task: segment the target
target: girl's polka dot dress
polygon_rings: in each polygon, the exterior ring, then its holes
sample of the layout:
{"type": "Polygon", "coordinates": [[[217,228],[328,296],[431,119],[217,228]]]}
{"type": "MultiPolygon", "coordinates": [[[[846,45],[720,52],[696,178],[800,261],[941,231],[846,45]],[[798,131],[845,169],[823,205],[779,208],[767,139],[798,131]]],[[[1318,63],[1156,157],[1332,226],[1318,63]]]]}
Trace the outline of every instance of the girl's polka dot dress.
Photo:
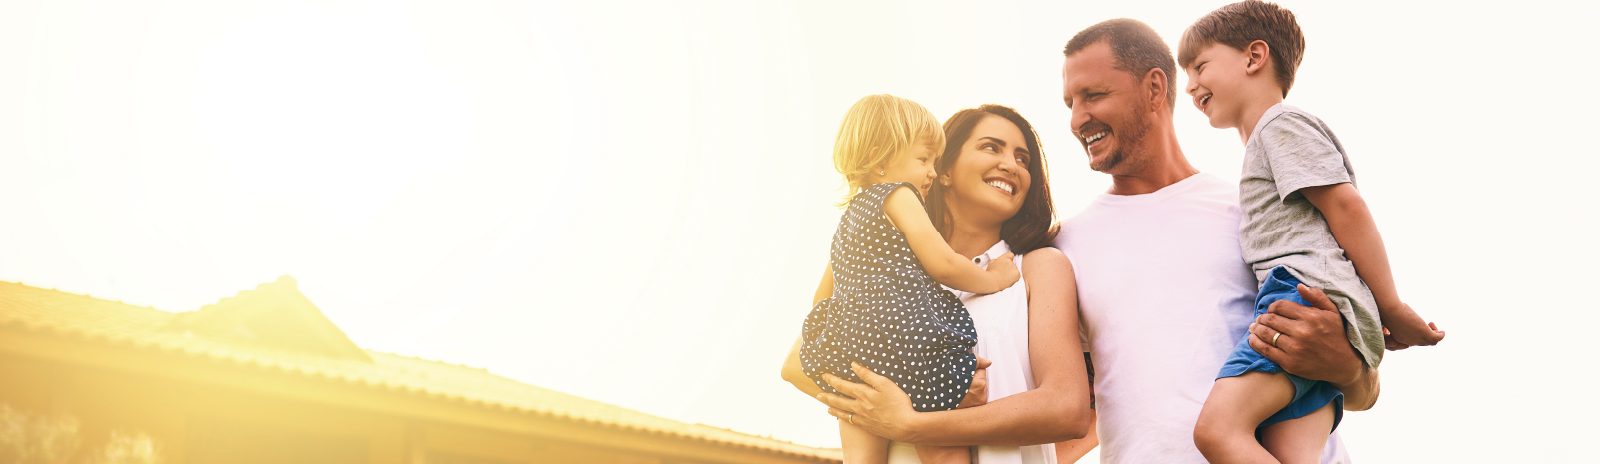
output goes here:
{"type": "Polygon", "coordinates": [[[804,372],[826,392],[839,393],[821,379],[824,372],[859,383],[849,364],[852,360],[897,383],[910,397],[916,411],[941,411],[955,408],[969,388],[975,368],[975,356],[970,352],[977,339],[973,321],[958,298],[930,277],[911,250],[904,235],[892,225],[883,212],[884,200],[896,189],[903,186],[917,192],[910,183],[872,185],[853,198],[841,220],[833,240],[830,259],[834,280],[833,296],[818,302],[804,322],[800,356],[804,372]]]}

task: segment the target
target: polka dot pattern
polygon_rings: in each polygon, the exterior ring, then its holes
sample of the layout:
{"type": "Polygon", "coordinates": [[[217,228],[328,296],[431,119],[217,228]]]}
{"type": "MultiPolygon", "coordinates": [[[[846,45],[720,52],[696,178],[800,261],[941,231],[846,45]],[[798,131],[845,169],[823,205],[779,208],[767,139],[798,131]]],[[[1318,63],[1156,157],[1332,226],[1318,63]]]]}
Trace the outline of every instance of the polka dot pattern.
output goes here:
{"type": "Polygon", "coordinates": [[[849,367],[853,360],[895,382],[910,396],[915,410],[924,412],[954,409],[970,387],[976,360],[971,350],[978,340],[972,319],[958,298],[931,278],[913,254],[903,234],[888,221],[881,207],[890,193],[903,186],[916,191],[909,183],[872,185],[852,199],[835,233],[830,258],[834,280],[833,296],[817,303],[805,320],[800,355],[804,372],[826,392],[840,393],[821,379],[825,372],[857,383],[861,381],[849,367]]]}

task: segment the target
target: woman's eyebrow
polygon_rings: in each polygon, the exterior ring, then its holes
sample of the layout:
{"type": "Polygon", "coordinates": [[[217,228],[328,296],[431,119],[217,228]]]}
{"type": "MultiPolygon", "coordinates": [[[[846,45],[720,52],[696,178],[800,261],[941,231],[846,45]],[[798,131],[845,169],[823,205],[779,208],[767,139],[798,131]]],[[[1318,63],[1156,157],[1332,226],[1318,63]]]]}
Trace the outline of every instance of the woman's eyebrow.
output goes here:
{"type": "Polygon", "coordinates": [[[1003,147],[1007,146],[1006,142],[1000,139],[992,137],[985,136],[980,138],[980,140],[989,140],[994,142],[998,144],[1003,147]]]}

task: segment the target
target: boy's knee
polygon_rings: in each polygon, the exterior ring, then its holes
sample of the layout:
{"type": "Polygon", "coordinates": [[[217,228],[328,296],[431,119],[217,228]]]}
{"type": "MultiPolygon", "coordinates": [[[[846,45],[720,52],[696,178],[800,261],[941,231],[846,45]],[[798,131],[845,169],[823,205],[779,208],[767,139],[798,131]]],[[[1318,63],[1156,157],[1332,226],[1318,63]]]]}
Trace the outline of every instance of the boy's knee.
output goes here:
{"type": "Polygon", "coordinates": [[[1217,421],[1202,414],[1196,423],[1193,433],[1193,440],[1197,448],[1201,451],[1203,455],[1210,456],[1214,455],[1213,451],[1223,448],[1228,435],[1225,427],[1217,421]]]}

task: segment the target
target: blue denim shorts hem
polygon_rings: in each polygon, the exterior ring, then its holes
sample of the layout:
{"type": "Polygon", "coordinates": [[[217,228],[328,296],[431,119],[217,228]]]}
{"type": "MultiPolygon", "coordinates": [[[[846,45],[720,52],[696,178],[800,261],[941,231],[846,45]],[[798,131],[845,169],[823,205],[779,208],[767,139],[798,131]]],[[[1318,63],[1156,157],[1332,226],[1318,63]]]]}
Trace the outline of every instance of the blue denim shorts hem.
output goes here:
{"type": "MultiPolygon", "coordinates": [[[[1312,380],[1285,373],[1294,385],[1295,393],[1290,403],[1261,423],[1258,428],[1286,420],[1302,417],[1331,403],[1335,405],[1335,430],[1342,418],[1343,394],[1325,381],[1312,380]]],[[[1301,282],[1284,267],[1280,266],[1273,269],[1256,298],[1255,316],[1263,315],[1271,303],[1281,300],[1288,300],[1302,305],[1311,306],[1298,293],[1296,288],[1301,282]]],[[[1280,366],[1266,358],[1249,346],[1250,334],[1246,334],[1236,345],[1216,378],[1234,377],[1248,372],[1283,373],[1280,366]]]]}

